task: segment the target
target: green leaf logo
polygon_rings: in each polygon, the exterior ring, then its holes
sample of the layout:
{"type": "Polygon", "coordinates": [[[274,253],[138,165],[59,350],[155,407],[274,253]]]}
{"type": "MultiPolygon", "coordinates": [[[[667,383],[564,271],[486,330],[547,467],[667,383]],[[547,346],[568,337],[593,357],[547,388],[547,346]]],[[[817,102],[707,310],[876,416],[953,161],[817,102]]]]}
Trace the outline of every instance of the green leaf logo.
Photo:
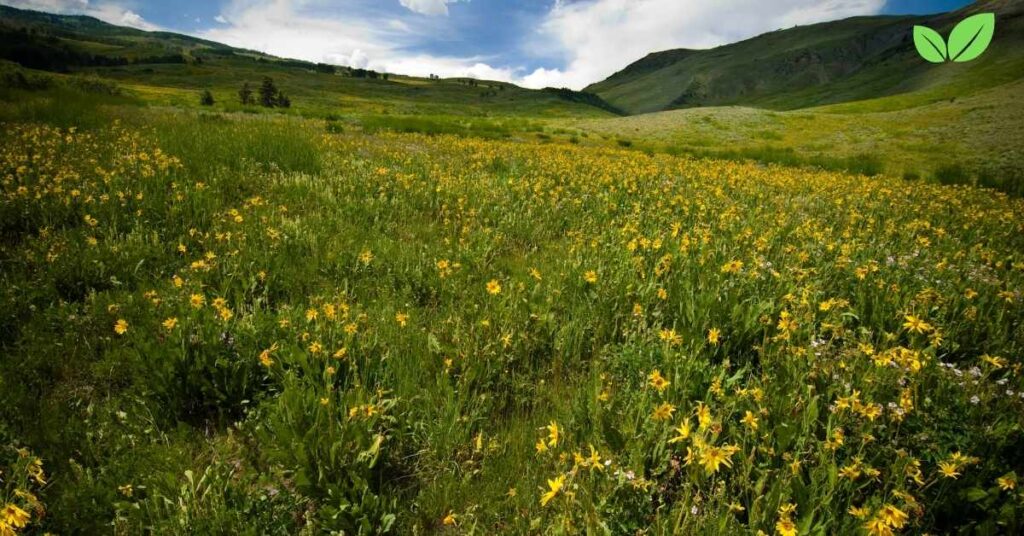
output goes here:
{"type": "Polygon", "coordinates": [[[995,17],[993,13],[982,13],[967,18],[960,22],[952,31],[949,38],[948,47],[949,57],[955,62],[964,62],[972,60],[978,57],[987,49],[994,35],[995,17]]]}
{"type": "Polygon", "coordinates": [[[966,62],[977,58],[988,48],[994,35],[995,17],[994,13],[982,13],[968,17],[956,25],[950,34],[948,44],[936,31],[924,26],[913,26],[913,40],[918,53],[927,61],[934,63],[943,63],[948,61],[959,62],[966,62]]]}
{"type": "Polygon", "coordinates": [[[933,63],[944,63],[947,59],[947,51],[946,44],[941,35],[935,31],[927,27],[918,25],[913,27],[913,36],[915,45],[920,55],[926,60],[933,63]]]}

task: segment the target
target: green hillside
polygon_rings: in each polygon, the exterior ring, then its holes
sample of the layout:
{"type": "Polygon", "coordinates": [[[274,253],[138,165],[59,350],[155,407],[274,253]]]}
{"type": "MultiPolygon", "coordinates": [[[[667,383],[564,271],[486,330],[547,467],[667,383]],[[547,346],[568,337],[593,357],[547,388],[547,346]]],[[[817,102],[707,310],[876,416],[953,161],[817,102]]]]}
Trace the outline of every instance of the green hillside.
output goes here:
{"type": "Polygon", "coordinates": [[[111,25],[90,17],[55,15],[0,6],[0,58],[26,69],[100,78],[112,81],[129,94],[151,104],[176,105],[196,103],[199,90],[211,90],[218,110],[235,111],[241,108],[236,93],[244,80],[257,86],[264,76],[271,76],[294,103],[291,112],[303,115],[341,117],[376,115],[459,116],[594,117],[610,115],[608,105],[592,95],[562,90],[528,90],[508,83],[465,79],[431,79],[410,77],[281,58],[173,33],[144,31],[111,25]]]}
{"type": "Polygon", "coordinates": [[[869,174],[883,173],[898,177],[928,177],[943,182],[973,182],[1011,192],[1024,193],[1024,138],[1018,125],[1024,124],[1024,109],[1018,101],[1024,92],[1024,79],[962,97],[917,105],[920,95],[911,94],[787,111],[768,110],[745,106],[701,107],[614,118],[570,120],[573,127],[602,136],[662,151],[841,169],[869,174]]]}
{"type": "Polygon", "coordinates": [[[781,30],[708,50],[671,50],[651,54],[605,80],[585,88],[617,107],[633,114],[703,106],[744,105],[784,110],[912,93],[929,102],[995,86],[1020,78],[1024,71],[1024,2],[1017,0],[981,1],[956,12],[931,16],[893,16],[859,17],[781,30]],[[991,47],[980,59],[968,63],[928,64],[919,58],[912,43],[911,26],[921,23],[945,35],[961,19],[976,12],[997,12],[997,31],[991,47]]]}

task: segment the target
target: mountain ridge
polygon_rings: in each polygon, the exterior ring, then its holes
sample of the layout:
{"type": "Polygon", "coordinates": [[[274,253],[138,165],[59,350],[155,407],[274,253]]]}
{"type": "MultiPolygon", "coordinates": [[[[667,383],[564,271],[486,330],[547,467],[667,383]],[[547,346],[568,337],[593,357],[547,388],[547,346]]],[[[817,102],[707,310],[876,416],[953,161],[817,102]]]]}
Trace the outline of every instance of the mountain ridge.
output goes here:
{"type": "Polygon", "coordinates": [[[981,89],[1010,81],[1023,69],[1006,69],[1008,60],[1015,67],[1024,67],[1021,49],[1024,44],[1024,3],[1019,0],[990,0],[972,4],[953,12],[930,15],[889,15],[856,17],[772,31],[741,41],[703,50],[673,49],[651,53],[601,81],[587,86],[584,90],[598,95],[611,104],[632,114],[700,106],[745,105],[784,110],[859,100],[932,88],[962,76],[985,78],[977,84],[981,89]],[[969,63],[934,66],[919,59],[912,44],[911,29],[916,23],[932,27],[945,35],[962,18],[983,10],[998,13],[996,36],[989,51],[980,59],[969,63]]]}

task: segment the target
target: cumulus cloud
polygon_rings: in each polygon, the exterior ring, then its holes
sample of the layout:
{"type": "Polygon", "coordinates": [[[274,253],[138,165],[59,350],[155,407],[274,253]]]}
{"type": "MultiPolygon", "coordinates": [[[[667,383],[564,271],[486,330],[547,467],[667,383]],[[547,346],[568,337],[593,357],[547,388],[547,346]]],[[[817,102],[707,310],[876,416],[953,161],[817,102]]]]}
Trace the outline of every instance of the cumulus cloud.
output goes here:
{"type": "Polygon", "coordinates": [[[492,67],[486,58],[470,55],[464,57],[438,56],[418,51],[418,45],[441,31],[429,19],[401,20],[392,18],[382,23],[378,17],[349,11],[345,16],[330,16],[318,9],[323,6],[314,1],[278,0],[235,0],[224,9],[221,15],[226,24],[199,32],[201,37],[235,46],[256,50],[279,56],[415,76],[469,77],[513,81],[522,70],[492,67]]]}
{"type": "Polygon", "coordinates": [[[115,25],[127,26],[149,31],[162,29],[160,27],[147,21],[137,13],[127,8],[122,4],[115,1],[100,1],[93,3],[88,0],[2,0],[0,3],[19,8],[62,14],[87,15],[115,25]]]}
{"type": "Polygon", "coordinates": [[[393,72],[416,76],[426,77],[433,73],[443,77],[473,78],[481,80],[491,80],[507,82],[517,82],[521,69],[494,67],[479,58],[470,57],[466,58],[441,57],[426,55],[416,55],[412,56],[395,58],[387,62],[389,72],[393,72]]]}
{"type": "MultiPolygon", "coordinates": [[[[322,0],[235,0],[221,13],[227,24],[203,32],[202,37],[272,54],[402,74],[425,76],[435,74],[445,77],[472,77],[508,81],[535,88],[552,86],[579,89],[603,79],[650,52],[673,48],[707,48],[735,41],[780,28],[879,12],[886,0],[719,0],[703,2],[682,2],[678,0],[557,0],[540,18],[534,31],[524,36],[516,57],[438,56],[423,52],[423,45],[454,29],[445,25],[446,18],[390,16],[382,21],[379,12],[359,12],[357,3],[348,3],[343,16],[319,9],[326,5],[322,0]]],[[[444,15],[455,0],[398,0],[403,7],[422,15],[444,15]]],[[[486,32],[474,37],[486,40],[486,32]]]]}
{"type": "MultiPolygon", "coordinates": [[[[466,0],[401,0],[385,3],[375,0],[228,0],[210,28],[197,32],[200,37],[280,56],[418,76],[471,77],[507,81],[534,88],[551,86],[578,89],[601,80],[651,52],[674,48],[710,48],[781,28],[880,12],[887,0],[710,0],[702,1],[664,0],[555,0],[549,9],[540,13],[531,30],[524,33],[518,45],[495,57],[471,53],[430,54],[430,45],[457,35],[460,39],[488,40],[488,27],[460,28],[447,16],[450,4],[466,0]]],[[[133,10],[129,0],[0,0],[6,4],[51,12],[88,14],[112,23],[147,29],[158,29],[133,10]]],[[[502,23],[496,20],[476,19],[485,24],[502,23]]]]}
{"type": "Polygon", "coordinates": [[[560,68],[538,68],[521,79],[529,87],[564,86],[577,89],[603,79],[650,52],[674,48],[707,48],[751,37],[772,30],[853,16],[879,13],[886,0],[718,0],[703,2],[685,2],[678,0],[587,0],[573,1],[557,0],[527,44],[527,50],[537,54],[560,55],[565,64],[560,68]]]}

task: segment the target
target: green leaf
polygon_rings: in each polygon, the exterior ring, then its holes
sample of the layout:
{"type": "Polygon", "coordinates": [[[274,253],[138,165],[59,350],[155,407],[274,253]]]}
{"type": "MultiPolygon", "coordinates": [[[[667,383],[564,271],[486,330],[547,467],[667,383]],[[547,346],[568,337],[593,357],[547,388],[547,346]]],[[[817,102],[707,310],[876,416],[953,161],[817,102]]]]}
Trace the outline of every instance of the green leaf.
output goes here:
{"type": "Polygon", "coordinates": [[[915,25],[913,29],[913,35],[914,43],[920,55],[926,60],[933,63],[942,63],[946,61],[947,56],[946,45],[941,35],[935,31],[925,26],[915,25]]]}
{"type": "Polygon", "coordinates": [[[973,487],[966,491],[966,497],[969,502],[977,502],[983,499],[987,496],[987,492],[983,489],[977,487],[973,487]]]}
{"type": "Polygon", "coordinates": [[[967,18],[960,22],[951,32],[948,44],[948,55],[954,62],[964,62],[972,60],[980,56],[988,48],[994,34],[995,18],[994,13],[981,13],[967,18]]]}

